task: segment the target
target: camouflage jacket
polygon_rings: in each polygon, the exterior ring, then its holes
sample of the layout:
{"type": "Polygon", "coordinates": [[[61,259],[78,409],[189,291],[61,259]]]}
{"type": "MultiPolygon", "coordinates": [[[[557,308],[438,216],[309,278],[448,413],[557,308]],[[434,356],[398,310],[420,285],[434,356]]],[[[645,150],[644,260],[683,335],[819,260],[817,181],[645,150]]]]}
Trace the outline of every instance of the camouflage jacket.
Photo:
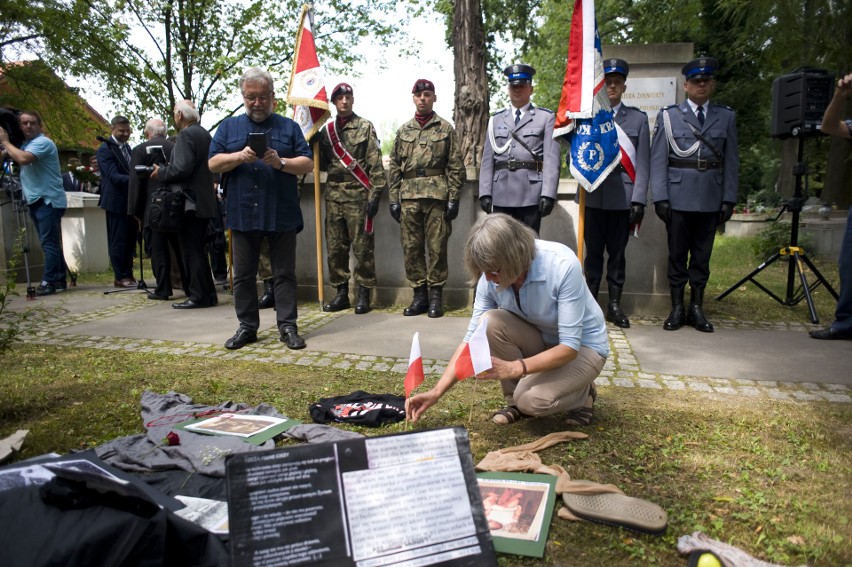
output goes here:
{"type": "Polygon", "coordinates": [[[390,157],[389,180],[390,194],[390,202],[398,202],[402,199],[432,198],[433,199],[459,201],[460,191],[465,179],[465,171],[457,140],[452,126],[436,114],[422,129],[414,118],[399,128],[390,157]]]}
{"type": "MultiPolygon", "coordinates": [[[[354,114],[352,118],[343,128],[337,130],[342,145],[357,161],[368,175],[372,186],[370,199],[378,199],[387,186],[387,178],[382,162],[382,156],[379,141],[372,123],[354,114]]],[[[326,126],[321,132],[320,146],[321,169],[328,171],[325,196],[327,200],[338,202],[366,201],[367,197],[365,188],[338,159],[333,151],[326,126]]]]}

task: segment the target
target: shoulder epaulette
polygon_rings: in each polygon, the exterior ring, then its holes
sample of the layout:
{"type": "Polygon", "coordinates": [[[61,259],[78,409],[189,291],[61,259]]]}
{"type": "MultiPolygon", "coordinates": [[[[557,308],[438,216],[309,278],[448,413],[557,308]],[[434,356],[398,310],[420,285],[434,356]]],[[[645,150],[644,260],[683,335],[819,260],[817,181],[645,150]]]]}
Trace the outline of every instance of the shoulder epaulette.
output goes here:
{"type": "Polygon", "coordinates": [[[646,115],[648,114],[640,108],[628,105],[626,105],[622,103],[622,105],[624,108],[639,112],[646,115]]]}
{"type": "Polygon", "coordinates": [[[540,110],[553,114],[555,112],[552,110],[544,107],[538,106],[536,106],[535,109],[540,110]]]}
{"type": "Polygon", "coordinates": [[[662,108],[661,110],[667,110],[675,108],[679,108],[679,105],[677,104],[673,104],[662,108]]]}

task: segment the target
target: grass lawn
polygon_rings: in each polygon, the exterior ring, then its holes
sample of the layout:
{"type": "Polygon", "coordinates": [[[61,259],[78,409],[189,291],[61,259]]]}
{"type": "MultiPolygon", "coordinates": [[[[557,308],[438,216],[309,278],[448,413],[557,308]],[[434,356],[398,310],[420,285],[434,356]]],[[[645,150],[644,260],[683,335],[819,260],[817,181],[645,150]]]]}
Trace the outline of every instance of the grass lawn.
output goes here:
{"type": "MultiPolygon", "coordinates": [[[[648,536],[602,525],[553,519],[544,559],[500,556],[500,566],[535,566],[686,565],[675,549],[678,536],[700,530],[764,560],[787,565],[852,565],[852,501],[849,489],[852,470],[852,404],[780,401],[683,391],[601,387],[594,423],[582,429],[590,439],[557,445],[540,453],[544,463],[564,466],[572,478],[616,484],[629,495],[646,498],[663,506],[669,514],[669,529],[664,537],[648,536]]],[[[52,451],[62,453],[96,446],[115,437],[142,432],[139,403],[142,390],[183,392],[202,405],[231,400],[255,404],[266,401],[288,415],[308,422],[308,405],[319,398],[360,389],[376,393],[401,391],[402,376],[381,373],[92,349],[68,349],[25,342],[0,356],[0,438],[24,428],[31,431],[17,460],[52,451]]],[[[452,390],[418,427],[468,426],[475,462],[493,449],[524,443],[564,427],[557,417],[522,422],[512,427],[496,427],[486,418],[502,401],[495,384],[464,382],[452,390]]],[[[707,310],[712,318],[807,322],[807,306],[785,307],[750,285],[721,302],[708,301],[707,310]]],[[[763,260],[752,257],[747,239],[718,238],[708,296],[720,293],[763,260]]],[[[787,271],[780,262],[766,273],[767,284],[783,296],[787,271]]],[[[834,300],[821,288],[814,293],[820,315],[826,324],[833,314],[834,300]]],[[[359,430],[367,435],[403,431],[403,424],[376,430],[359,430]]],[[[819,264],[819,269],[836,285],[836,267],[819,264]]],[[[83,274],[80,281],[106,281],[109,275],[83,274]]]]}

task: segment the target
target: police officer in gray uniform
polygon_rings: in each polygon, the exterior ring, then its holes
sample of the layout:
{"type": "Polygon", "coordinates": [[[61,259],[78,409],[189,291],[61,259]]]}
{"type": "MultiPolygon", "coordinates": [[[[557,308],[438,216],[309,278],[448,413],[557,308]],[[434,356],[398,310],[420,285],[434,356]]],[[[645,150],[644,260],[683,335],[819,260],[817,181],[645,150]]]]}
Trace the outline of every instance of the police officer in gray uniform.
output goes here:
{"type": "Polygon", "coordinates": [[[626,89],[625,82],[629,72],[629,64],[621,59],[606,59],[604,63],[606,90],[616,123],[627,136],[635,151],[634,167],[635,173],[635,183],[621,165],[606,178],[596,190],[586,195],[585,206],[585,229],[584,234],[587,253],[584,265],[586,282],[594,297],[597,298],[603,272],[605,250],[608,256],[606,275],[609,297],[606,318],[619,327],[628,328],[631,324],[619,305],[625,280],[625,251],[632,226],[640,224],[644,215],[649,173],[650,134],[647,115],[639,109],[623,105],[621,98],[626,89]]]}
{"type": "Polygon", "coordinates": [[[480,206],[487,213],[496,212],[505,213],[526,224],[538,232],[540,228],[541,219],[552,212],[556,198],[561,161],[560,146],[553,138],[555,114],[550,110],[534,106],[529,102],[533,91],[532,78],[536,72],[533,67],[523,64],[513,64],[504,69],[509,85],[510,106],[492,116],[489,122],[481,163],[479,186],[480,206]]]}
{"type": "Polygon", "coordinates": [[[715,58],[703,57],[689,62],[681,69],[685,77],[684,88],[687,98],[682,104],[663,108],[657,116],[651,150],[651,187],[656,214],[667,226],[669,254],[668,273],[673,308],[663,327],[667,330],[677,330],[686,323],[703,332],[713,332],[713,327],[703,314],[702,307],[705,287],[709,277],[709,264],[717,226],[730,219],[737,198],[739,161],[735,112],[729,107],[715,104],[709,101],[715,87],[714,74],[720,64],[715,58]],[[684,308],[684,288],[688,281],[691,288],[691,298],[688,312],[684,308]]]}

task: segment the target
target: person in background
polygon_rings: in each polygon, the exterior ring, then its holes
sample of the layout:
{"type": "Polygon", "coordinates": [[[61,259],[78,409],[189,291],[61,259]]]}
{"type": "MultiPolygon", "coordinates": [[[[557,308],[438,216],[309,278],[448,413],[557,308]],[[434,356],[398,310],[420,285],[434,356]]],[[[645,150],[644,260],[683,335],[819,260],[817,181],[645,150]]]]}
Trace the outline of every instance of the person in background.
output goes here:
{"type": "Polygon", "coordinates": [[[448,278],[447,244],[451,233],[451,223],[459,214],[460,191],[465,179],[463,162],[453,127],[434,112],[433,107],[437,100],[434,83],[425,79],[418,79],[412,89],[412,98],[416,109],[414,118],[401,126],[397,132],[390,158],[389,178],[390,212],[393,219],[400,224],[400,232],[407,281],[414,291],[413,301],[402,313],[406,316],[413,316],[428,312],[430,318],[443,317],[442,290],[448,278]]]}
{"type": "MultiPolygon", "coordinates": [[[[852,340],[852,207],[849,208],[839,259],[840,292],[835,311],[835,319],[827,328],[809,331],[811,338],[822,340],[852,340]]],[[[842,119],[843,110],[847,100],[852,96],[852,73],[839,79],[832,100],[824,113],[821,129],[824,133],[846,140],[852,140],[852,119],[842,119]]]]}

